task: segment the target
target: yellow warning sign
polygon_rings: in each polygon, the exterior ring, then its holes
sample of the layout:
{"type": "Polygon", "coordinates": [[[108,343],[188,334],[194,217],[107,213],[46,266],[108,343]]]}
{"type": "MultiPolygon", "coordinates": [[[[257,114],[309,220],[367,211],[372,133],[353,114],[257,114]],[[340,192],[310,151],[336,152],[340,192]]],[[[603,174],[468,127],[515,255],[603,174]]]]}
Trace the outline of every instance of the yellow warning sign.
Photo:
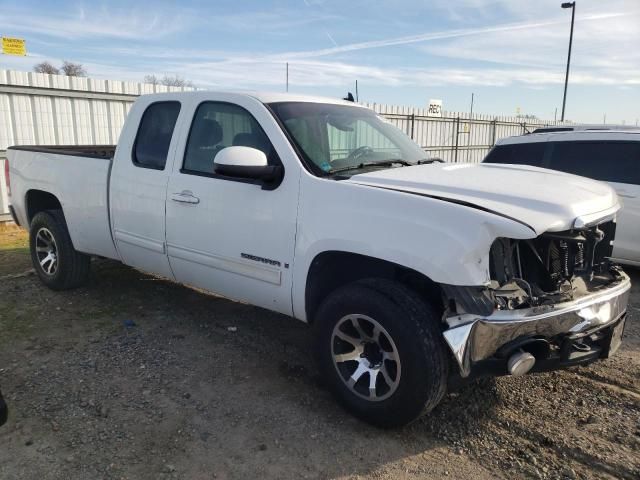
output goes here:
{"type": "Polygon", "coordinates": [[[13,38],[9,37],[2,37],[2,53],[8,55],[26,56],[26,43],[24,39],[13,38]]]}

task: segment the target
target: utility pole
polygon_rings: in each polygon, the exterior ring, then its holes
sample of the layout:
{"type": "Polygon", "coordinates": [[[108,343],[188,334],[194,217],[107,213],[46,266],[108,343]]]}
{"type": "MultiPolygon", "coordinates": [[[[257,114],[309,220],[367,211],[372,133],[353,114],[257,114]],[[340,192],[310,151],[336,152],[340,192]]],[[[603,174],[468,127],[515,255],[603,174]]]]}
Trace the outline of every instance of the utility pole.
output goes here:
{"type": "Polygon", "coordinates": [[[355,88],[356,98],[356,102],[359,102],[358,85],[358,81],[356,78],[355,83],[355,88]]]}
{"type": "Polygon", "coordinates": [[[289,65],[287,61],[286,66],[286,92],[290,91],[289,90],[289,65]]]}
{"type": "Polygon", "coordinates": [[[561,8],[565,9],[570,8],[572,9],[571,24],[569,44],[568,55],[565,80],[563,100],[561,119],[562,123],[565,119],[565,111],[568,80],[569,73],[572,44],[573,32],[574,28],[575,8],[576,2],[574,1],[572,2],[566,2],[561,4],[561,8]]]}

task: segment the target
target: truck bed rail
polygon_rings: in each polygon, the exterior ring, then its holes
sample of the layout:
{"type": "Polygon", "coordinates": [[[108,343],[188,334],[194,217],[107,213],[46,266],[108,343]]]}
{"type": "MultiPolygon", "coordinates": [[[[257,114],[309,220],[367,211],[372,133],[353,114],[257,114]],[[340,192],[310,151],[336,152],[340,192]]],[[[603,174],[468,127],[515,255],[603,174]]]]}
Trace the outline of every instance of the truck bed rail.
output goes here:
{"type": "Polygon", "coordinates": [[[62,155],[78,156],[94,158],[111,159],[114,157],[116,146],[114,145],[20,145],[18,146],[11,146],[7,149],[28,151],[44,153],[52,153],[62,155]]]}

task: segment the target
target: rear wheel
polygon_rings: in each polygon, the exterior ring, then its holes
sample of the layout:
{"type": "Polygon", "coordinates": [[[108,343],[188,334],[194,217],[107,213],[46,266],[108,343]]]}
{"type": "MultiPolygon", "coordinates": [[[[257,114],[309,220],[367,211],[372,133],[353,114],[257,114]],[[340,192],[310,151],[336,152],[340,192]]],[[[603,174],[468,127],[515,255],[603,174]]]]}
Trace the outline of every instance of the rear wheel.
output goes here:
{"type": "Polygon", "coordinates": [[[30,249],[33,266],[41,281],[50,288],[57,290],[71,289],[82,285],[88,277],[90,265],[90,257],[75,250],[71,241],[64,217],[61,211],[57,210],[42,212],[35,215],[30,225],[30,249]]]}
{"type": "Polygon", "coordinates": [[[445,394],[448,374],[448,358],[439,327],[439,319],[433,308],[422,300],[416,293],[396,282],[380,279],[371,279],[353,283],[335,291],[323,302],[316,316],[317,341],[317,353],[321,370],[331,389],[342,405],[356,416],[377,426],[394,427],[406,424],[433,409],[445,394]]]}

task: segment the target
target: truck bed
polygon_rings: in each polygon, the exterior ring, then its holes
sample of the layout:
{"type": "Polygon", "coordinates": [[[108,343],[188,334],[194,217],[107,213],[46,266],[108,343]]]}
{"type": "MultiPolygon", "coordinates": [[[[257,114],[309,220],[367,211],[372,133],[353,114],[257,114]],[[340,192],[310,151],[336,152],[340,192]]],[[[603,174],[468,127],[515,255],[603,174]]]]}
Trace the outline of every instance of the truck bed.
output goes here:
{"type": "Polygon", "coordinates": [[[111,235],[108,193],[109,178],[115,146],[95,146],[19,146],[9,147],[7,153],[11,182],[11,203],[21,224],[28,228],[31,217],[29,210],[31,202],[41,199],[43,194],[50,194],[59,202],[63,209],[70,236],[75,249],[81,252],[111,258],[118,258],[111,235]]]}

